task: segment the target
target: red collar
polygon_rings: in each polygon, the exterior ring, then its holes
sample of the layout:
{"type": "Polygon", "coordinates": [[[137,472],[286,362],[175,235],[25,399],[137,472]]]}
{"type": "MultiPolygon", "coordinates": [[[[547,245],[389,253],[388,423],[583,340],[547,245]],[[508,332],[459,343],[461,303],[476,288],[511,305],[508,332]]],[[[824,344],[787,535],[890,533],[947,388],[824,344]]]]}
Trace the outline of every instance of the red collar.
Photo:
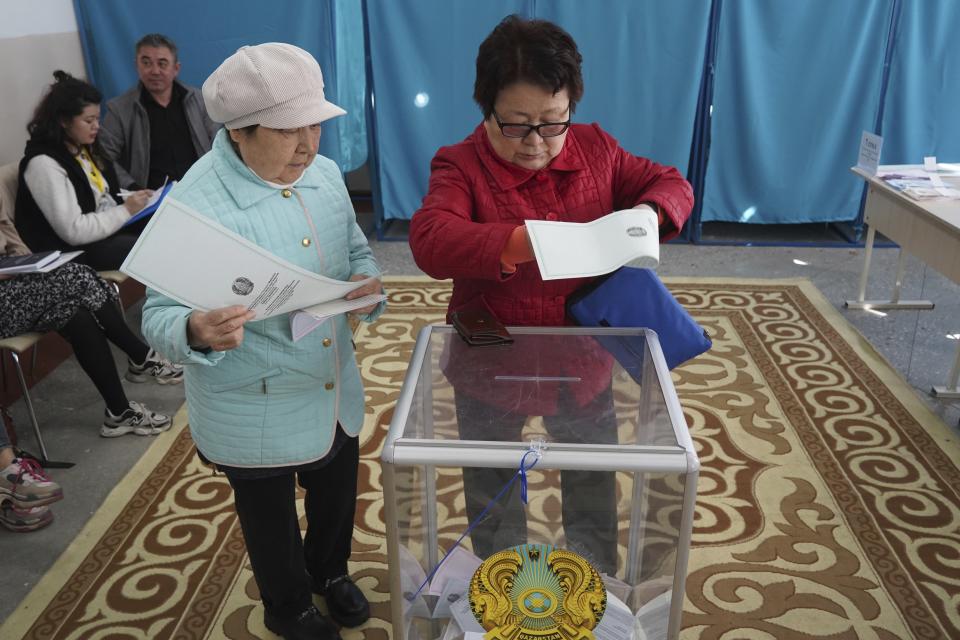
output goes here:
{"type": "Polygon", "coordinates": [[[493,177],[501,189],[506,190],[515,188],[535,177],[539,173],[551,171],[565,171],[569,172],[582,170],[586,165],[574,132],[574,124],[568,131],[564,145],[559,154],[545,168],[535,171],[518,166],[500,157],[492,147],[483,123],[481,123],[470,136],[481,163],[484,167],[493,177]]]}

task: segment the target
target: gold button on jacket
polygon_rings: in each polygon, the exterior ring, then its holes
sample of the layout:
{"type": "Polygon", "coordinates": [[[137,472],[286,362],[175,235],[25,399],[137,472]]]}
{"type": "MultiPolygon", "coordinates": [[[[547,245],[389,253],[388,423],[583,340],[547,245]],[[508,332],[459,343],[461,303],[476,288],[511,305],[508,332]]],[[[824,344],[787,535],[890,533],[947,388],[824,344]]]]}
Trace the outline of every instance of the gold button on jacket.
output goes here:
{"type": "Polygon", "coordinates": [[[281,192],[282,197],[286,198],[290,198],[292,195],[292,191],[288,189],[283,189],[281,192]]]}
{"type": "Polygon", "coordinates": [[[333,382],[329,382],[324,385],[324,386],[326,390],[332,390],[334,387],[335,386],[333,382]]]}
{"type": "Polygon", "coordinates": [[[330,338],[326,338],[322,340],[322,344],[324,347],[328,347],[330,346],[332,342],[330,338]]]}
{"type": "Polygon", "coordinates": [[[311,245],[311,241],[309,237],[304,237],[301,242],[303,247],[308,247],[311,245]]]}

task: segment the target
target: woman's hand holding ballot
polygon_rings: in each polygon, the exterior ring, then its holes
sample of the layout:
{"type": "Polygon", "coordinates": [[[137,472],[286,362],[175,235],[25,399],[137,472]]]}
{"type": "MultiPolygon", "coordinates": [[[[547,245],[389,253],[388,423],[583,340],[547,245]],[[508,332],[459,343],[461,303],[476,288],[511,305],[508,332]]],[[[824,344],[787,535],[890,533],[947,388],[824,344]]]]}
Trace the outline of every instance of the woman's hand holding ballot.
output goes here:
{"type": "Polygon", "coordinates": [[[206,312],[195,310],[190,314],[187,325],[187,334],[188,342],[192,348],[199,349],[209,348],[215,351],[226,351],[236,348],[242,343],[244,335],[244,324],[253,319],[256,315],[254,311],[248,311],[243,305],[235,305],[216,309],[206,312]]]}
{"type": "MultiPolygon", "coordinates": [[[[379,278],[374,278],[368,283],[346,294],[343,298],[350,300],[373,294],[378,294],[382,292],[382,284],[379,278]]],[[[351,311],[352,314],[363,315],[370,313],[375,309],[378,303],[374,303],[366,307],[359,308],[351,311]]],[[[365,280],[372,277],[364,274],[355,274],[348,280],[353,281],[365,280]]]]}

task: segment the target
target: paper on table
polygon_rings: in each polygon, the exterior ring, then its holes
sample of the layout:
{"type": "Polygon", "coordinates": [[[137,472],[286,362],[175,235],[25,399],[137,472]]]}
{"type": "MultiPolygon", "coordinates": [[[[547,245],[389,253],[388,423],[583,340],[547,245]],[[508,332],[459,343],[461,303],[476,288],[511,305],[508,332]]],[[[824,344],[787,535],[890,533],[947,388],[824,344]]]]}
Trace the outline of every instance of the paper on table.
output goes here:
{"type": "Polygon", "coordinates": [[[960,191],[946,187],[910,187],[903,189],[903,193],[914,199],[919,200],[935,198],[941,198],[960,199],[960,191]]]}
{"type": "Polygon", "coordinates": [[[147,286],[189,307],[203,311],[233,305],[242,305],[257,313],[258,320],[342,298],[349,292],[368,283],[371,279],[347,282],[323,277],[281,259],[173,198],[167,198],[145,229],[121,266],[121,270],[147,286]]]}
{"type": "Polygon", "coordinates": [[[943,173],[949,175],[960,175],[960,163],[938,163],[938,172],[943,173]]]}
{"type": "Polygon", "coordinates": [[[883,179],[889,179],[899,177],[908,178],[912,177],[921,178],[930,178],[935,175],[945,177],[953,177],[960,176],[960,164],[939,163],[936,169],[930,171],[926,170],[921,167],[908,167],[893,165],[885,165],[880,167],[875,177],[883,179]]]}
{"type": "Polygon", "coordinates": [[[656,268],[659,264],[659,238],[656,213],[648,209],[628,209],[614,212],[588,223],[572,223],[532,220],[526,220],[527,231],[541,272],[541,277],[545,280],[603,275],[625,265],[640,268],[656,268]]]}

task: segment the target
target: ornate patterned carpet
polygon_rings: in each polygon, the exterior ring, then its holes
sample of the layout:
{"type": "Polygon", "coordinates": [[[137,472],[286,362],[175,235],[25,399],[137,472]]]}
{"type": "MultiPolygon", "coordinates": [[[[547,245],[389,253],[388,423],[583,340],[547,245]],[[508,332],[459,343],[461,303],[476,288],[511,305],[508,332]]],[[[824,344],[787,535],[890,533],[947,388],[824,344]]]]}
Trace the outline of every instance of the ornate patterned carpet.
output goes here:
{"type": "MultiPolygon", "coordinates": [[[[960,639],[960,444],[871,347],[807,281],[700,279],[669,280],[670,287],[712,334],[714,349],[674,372],[674,379],[703,464],[687,586],[682,639],[960,639]]],[[[182,410],[173,429],[158,439],[42,581],[0,629],[4,640],[24,638],[268,638],[226,481],[198,464],[182,410]]],[[[362,443],[361,485],[352,572],[373,603],[373,618],[363,629],[344,632],[344,638],[390,638],[379,450],[419,327],[442,320],[449,285],[412,277],[388,279],[390,310],[378,323],[357,328],[357,342],[369,403],[362,443]]]]}

